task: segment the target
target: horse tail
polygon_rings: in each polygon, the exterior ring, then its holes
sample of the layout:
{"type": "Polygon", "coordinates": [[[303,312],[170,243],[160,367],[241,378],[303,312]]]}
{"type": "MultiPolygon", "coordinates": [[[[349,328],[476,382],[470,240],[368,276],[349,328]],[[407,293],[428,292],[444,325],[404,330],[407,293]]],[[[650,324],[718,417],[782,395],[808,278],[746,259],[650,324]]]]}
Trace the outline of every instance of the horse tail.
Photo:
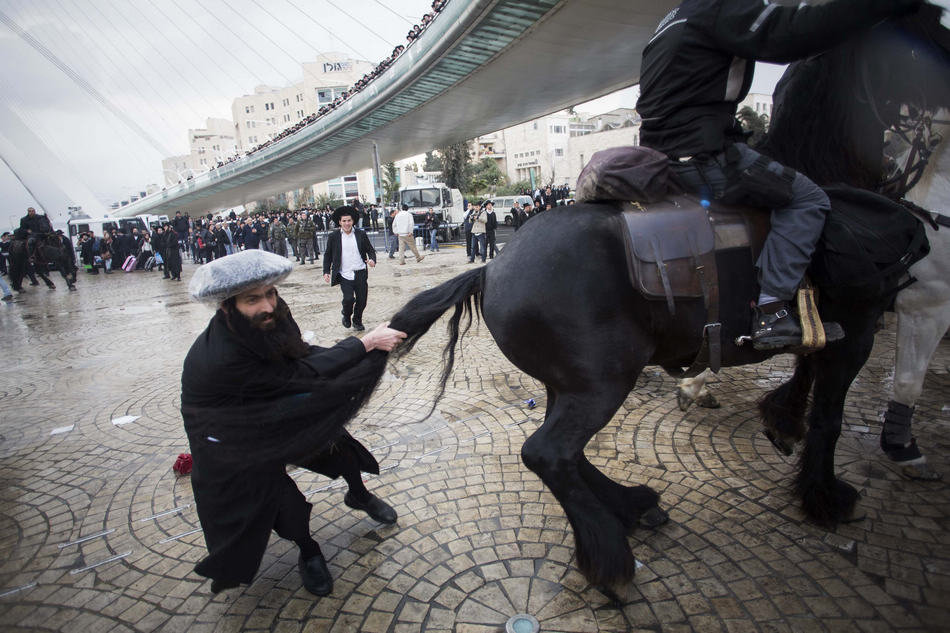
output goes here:
{"type": "Polygon", "coordinates": [[[455,310],[448,323],[449,339],[443,351],[443,369],[440,381],[440,389],[433,403],[433,408],[443,394],[455,360],[455,348],[460,337],[466,333],[472,324],[473,317],[480,318],[483,292],[485,285],[485,267],[481,267],[462,274],[434,288],[424,291],[416,296],[400,310],[391,320],[390,327],[407,333],[407,339],[390,355],[397,359],[410,352],[418,341],[445,312],[454,306],[455,310]],[[463,331],[461,325],[462,316],[468,317],[463,331]]]}

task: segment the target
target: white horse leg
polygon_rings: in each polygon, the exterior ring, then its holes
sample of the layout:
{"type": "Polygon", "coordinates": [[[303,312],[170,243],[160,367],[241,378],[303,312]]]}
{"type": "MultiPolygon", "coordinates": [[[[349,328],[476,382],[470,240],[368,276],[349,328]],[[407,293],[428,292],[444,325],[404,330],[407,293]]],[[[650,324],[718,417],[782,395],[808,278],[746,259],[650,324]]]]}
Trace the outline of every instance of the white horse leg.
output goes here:
{"type": "Polygon", "coordinates": [[[891,460],[903,466],[906,475],[913,478],[936,479],[940,476],[930,469],[912,434],[912,418],[916,401],[920,395],[930,360],[940,340],[950,326],[950,284],[947,279],[950,274],[950,232],[944,231],[937,232],[929,231],[931,242],[931,255],[912,267],[911,272],[919,280],[898,295],[895,305],[898,316],[897,349],[895,363],[893,397],[885,414],[881,437],[881,447],[891,460]]]}

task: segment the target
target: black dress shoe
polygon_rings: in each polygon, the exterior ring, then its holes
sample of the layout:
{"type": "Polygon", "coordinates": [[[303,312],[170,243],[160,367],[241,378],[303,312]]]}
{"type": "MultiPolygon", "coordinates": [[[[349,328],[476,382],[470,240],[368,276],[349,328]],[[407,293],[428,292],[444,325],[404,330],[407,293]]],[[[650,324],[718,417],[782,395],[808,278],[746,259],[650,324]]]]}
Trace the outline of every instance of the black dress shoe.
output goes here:
{"type": "Polygon", "coordinates": [[[373,519],[381,523],[388,524],[394,524],[397,520],[397,515],[394,509],[374,495],[370,495],[370,498],[364,502],[357,501],[348,491],[344,498],[344,504],[353,509],[364,511],[373,519]]]}
{"type": "Polygon", "coordinates": [[[354,330],[359,331],[363,331],[366,329],[365,328],[361,321],[354,319],[353,322],[353,326],[354,330]]]}
{"type": "Polygon", "coordinates": [[[352,327],[351,326],[351,320],[349,316],[343,316],[342,319],[342,325],[346,328],[352,327]]]}
{"type": "Polygon", "coordinates": [[[302,554],[298,560],[298,565],[303,581],[304,587],[311,593],[318,596],[327,596],[332,592],[333,586],[333,580],[328,569],[324,556],[320,553],[304,561],[302,554]]]}

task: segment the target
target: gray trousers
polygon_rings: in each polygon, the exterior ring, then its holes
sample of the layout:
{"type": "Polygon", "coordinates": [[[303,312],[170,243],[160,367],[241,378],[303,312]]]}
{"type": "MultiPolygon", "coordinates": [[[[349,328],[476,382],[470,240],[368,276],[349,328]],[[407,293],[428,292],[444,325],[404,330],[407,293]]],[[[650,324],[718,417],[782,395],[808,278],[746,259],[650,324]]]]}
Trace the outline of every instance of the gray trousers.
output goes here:
{"type": "MultiPolygon", "coordinates": [[[[796,172],[792,187],[793,199],[787,206],[771,209],[771,228],[756,264],[758,280],[762,293],[787,301],[792,300],[809,264],[817,242],[822,232],[830,203],[824,191],[805,176],[796,172]]],[[[704,161],[696,159],[683,163],[673,165],[677,178],[685,187],[710,199],[720,199],[727,184],[724,152],[704,161]]],[[[743,144],[735,144],[740,153],[738,169],[742,170],[752,165],[761,154],[743,144]]],[[[780,175],[785,167],[772,160],[767,168],[780,175]]]]}

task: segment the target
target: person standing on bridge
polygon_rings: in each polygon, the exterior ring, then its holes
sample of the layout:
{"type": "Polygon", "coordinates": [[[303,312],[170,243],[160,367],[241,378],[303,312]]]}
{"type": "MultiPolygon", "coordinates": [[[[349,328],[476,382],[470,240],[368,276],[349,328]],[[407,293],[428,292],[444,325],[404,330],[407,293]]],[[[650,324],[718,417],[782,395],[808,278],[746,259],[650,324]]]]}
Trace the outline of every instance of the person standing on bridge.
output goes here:
{"type": "Polygon", "coordinates": [[[195,566],[196,573],[212,580],[211,591],[215,593],[252,581],[262,561],[271,531],[299,546],[298,565],[306,590],[317,596],[330,595],[334,584],[325,559],[309,528],[311,507],[285,468],[290,463],[335,478],[342,476],[350,488],[342,500],[348,507],[365,512],[378,523],[393,524],[397,519],[396,511],[365,488],[360,472],[379,473],[378,463],[364,446],[342,428],[374,389],[378,376],[368,354],[392,351],[407,335],[382,324],[361,338],[349,337],[329,349],[305,344],[286,303],[280,298],[276,285],[290,274],[294,264],[277,254],[251,249],[212,262],[198,269],[189,284],[191,298],[218,307],[206,330],[198,336],[185,359],[181,379],[181,411],[193,458],[191,482],[208,555],[195,566]]]}
{"type": "Polygon", "coordinates": [[[368,296],[368,268],[376,267],[376,253],[366,233],[354,226],[359,212],[348,206],[343,206],[334,211],[333,220],[340,228],[333,232],[327,241],[323,265],[324,281],[333,285],[340,284],[343,296],[342,305],[342,325],[347,328],[351,326],[359,332],[365,329],[362,319],[368,296]]]}
{"type": "Polygon", "coordinates": [[[662,20],[643,52],[637,109],[642,117],[641,144],[669,155],[678,182],[685,188],[717,200],[771,208],[771,228],[756,265],[761,292],[753,309],[752,340],[755,349],[776,349],[802,342],[802,331],[789,306],[806,271],[830,206],[828,196],[807,177],[763,156],[744,143],[746,136],[736,118],[737,107],[750,90],[756,60],[784,64],[824,51],[849,36],[890,17],[913,11],[922,0],[833,0],[812,6],[806,3],[782,5],[766,0],[685,0],[662,20]]]}

